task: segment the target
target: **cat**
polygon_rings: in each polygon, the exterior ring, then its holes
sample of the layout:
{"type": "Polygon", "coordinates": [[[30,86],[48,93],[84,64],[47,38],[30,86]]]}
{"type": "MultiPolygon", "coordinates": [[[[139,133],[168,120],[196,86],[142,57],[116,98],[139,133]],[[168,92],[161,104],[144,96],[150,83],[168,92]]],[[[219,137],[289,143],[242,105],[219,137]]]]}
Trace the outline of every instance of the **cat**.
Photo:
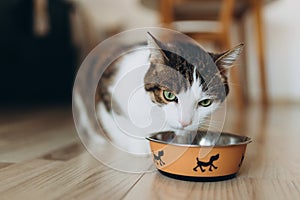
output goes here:
{"type": "MultiPolygon", "coordinates": [[[[206,117],[216,110],[225,99],[229,92],[228,76],[230,68],[241,52],[243,43],[222,53],[215,53],[207,52],[200,46],[188,41],[173,40],[165,42],[159,40],[149,32],[145,36],[148,42],[130,49],[109,65],[99,81],[95,96],[95,108],[99,122],[109,140],[116,146],[125,151],[136,154],[146,154],[150,153],[149,147],[145,137],[152,133],[163,131],[173,131],[177,134],[184,134],[188,132],[197,130],[203,123],[206,117]]],[[[89,110],[85,108],[83,97],[75,92],[75,106],[81,115],[81,129],[93,135],[97,135],[97,127],[91,123],[88,116],[89,110]]],[[[96,72],[89,72],[92,77],[96,72]]],[[[108,50],[107,56],[112,55],[108,50]]]]}

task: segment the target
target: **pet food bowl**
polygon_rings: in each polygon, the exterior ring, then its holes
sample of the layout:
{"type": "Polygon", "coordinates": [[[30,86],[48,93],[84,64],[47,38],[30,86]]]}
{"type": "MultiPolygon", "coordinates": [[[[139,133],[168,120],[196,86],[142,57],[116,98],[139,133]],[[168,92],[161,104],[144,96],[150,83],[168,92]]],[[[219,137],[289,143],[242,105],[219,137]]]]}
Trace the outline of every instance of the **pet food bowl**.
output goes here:
{"type": "Polygon", "coordinates": [[[242,165],[244,158],[247,144],[251,142],[251,139],[245,136],[241,136],[227,133],[223,133],[199,131],[195,134],[177,135],[172,132],[160,132],[146,138],[150,141],[150,146],[152,153],[153,161],[159,172],[167,176],[178,179],[192,181],[219,181],[234,178],[237,174],[242,165]]]}

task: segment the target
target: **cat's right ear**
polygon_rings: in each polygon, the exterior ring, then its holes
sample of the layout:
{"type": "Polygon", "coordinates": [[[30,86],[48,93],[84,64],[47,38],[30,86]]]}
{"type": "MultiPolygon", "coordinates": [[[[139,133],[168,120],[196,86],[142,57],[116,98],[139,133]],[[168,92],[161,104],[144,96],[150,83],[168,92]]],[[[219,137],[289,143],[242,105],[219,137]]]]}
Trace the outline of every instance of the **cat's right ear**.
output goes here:
{"type": "Polygon", "coordinates": [[[150,61],[158,62],[163,64],[164,63],[167,61],[169,61],[169,59],[164,52],[164,45],[158,40],[149,32],[147,32],[147,40],[148,46],[150,49],[150,61]]]}
{"type": "Polygon", "coordinates": [[[244,44],[239,44],[239,45],[231,49],[219,54],[209,53],[209,54],[213,60],[216,64],[220,71],[222,71],[226,73],[227,74],[229,68],[232,66],[239,56],[244,46],[244,44]]]}

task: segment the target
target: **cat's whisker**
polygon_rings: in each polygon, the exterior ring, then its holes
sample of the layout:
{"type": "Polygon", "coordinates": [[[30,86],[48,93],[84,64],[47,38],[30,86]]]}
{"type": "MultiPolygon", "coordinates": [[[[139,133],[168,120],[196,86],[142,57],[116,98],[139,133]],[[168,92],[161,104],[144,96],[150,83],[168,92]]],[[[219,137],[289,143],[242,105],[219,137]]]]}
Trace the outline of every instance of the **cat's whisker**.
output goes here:
{"type": "Polygon", "coordinates": [[[216,131],[220,129],[219,127],[206,126],[202,126],[198,128],[200,129],[198,130],[203,130],[201,131],[206,130],[208,130],[213,131],[211,130],[216,131]]]}
{"type": "Polygon", "coordinates": [[[216,124],[221,124],[222,123],[223,125],[224,121],[222,120],[218,120],[220,121],[210,121],[207,123],[216,124]]]}
{"type": "Polygon", "coordinates": [[[220,127],[215,125],[210,124],[201,124],[200,126],[213,127],[220,127]]]}
{"type": "Polygon", "coordinates": [[[205,118],[204,117],[203,121],[210,121],[208,122],[213,121],[224,121],[222,120],[217,120],[219,119],[212,117],[214,116],[209,116],[205,118]]]}
{"type": "Polygon", "coordinates": [[[200,127],[203,127],[201,128],[212,129],[219,130],[221,128],[222,130],[222,127],[218,126],[206,125],[200,127]]]}
{"type": "Polygon", "coordinates": [[[203,123],[216,125],[221,124],[223,124],[223,121],[213,122],[209,122],[211,121],[207,122],[203,122],[203,123]]]}
{"type": "MultiPolygon", "coordinates": [[[[214,87],[208,88],[210,89],[205,92],[209,92],[214,91],[212,90],[218,87],[222,88],[224,86],[216,86],[214,87]]],[[[219,91],[221,94],[221,91],[223,91],[225,94],[225,86],[224,89],[224,90],[220,90],[219,91]]]]}
{"type": "Polygon", "coordinates": [[[210,123],[213,125],[221,126],[222,125],[223,127],[224,123],[225,122],[218,122],[214,123],[210,123]]]}
{"type": "Polygon", "coordinates": [[[205,124],[200,124],[202,125],[206,125],[211,126],[218,127],[223,124],[217,124],[207,123],[205,124]]]}
{"type": "Polygon", "coordinates": [[[200,127],[204,127],[217,128],[222,128],[223,126],[223,124],[201,124],[200,127]]]}
{"type": "Polygon", "coordinates": [[[232,82],[230,82],[226,83],[230,86],[237,86],[242,87],[241,84],[232,82]]]}
{"type": "MultiPolygon", "coordinates": [[[[220,74],[218,71],[217,73],[216,73],[211,77],[209,82],[207,84],[206,82],[206,87],[210,89],[206,90],[209,91],[217,87],[219,87],[222,85],[218,85],[211,87],[210,86],[213,82],[216,77],[221,75],[220,74]]],[[[229,81],[227,81],[227,84],[230,86],[241,86],[240,84],[231,82],[229,81]]]]}
{"type": "Polygon", "coordinates": [[[202,126],[206,126],[218,128],[221,126],[222,128],[223,124],[222,122],[222,124],[210,123],[202,123],[198,125],[202,126]]]}

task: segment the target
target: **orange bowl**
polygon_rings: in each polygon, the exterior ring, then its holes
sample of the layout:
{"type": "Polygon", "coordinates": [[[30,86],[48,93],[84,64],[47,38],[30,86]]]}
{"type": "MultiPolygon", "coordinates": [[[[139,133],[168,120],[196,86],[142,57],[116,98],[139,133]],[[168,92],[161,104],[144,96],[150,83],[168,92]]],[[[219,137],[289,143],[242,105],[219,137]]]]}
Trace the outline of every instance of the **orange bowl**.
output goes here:
{"type": "Polygon", "coordinates": [[[251,142],[251,139],[245,136],[241,136],[227,133],[222,133],[202,131],[199,131],[195,134],[177,135],[172,132],[163,132],[157,133],[147,138],[150,142],[150,146],[152,153],[153,161],[159,172],[170,177],[183,180],[196,181],[219,181],[234,178],[237,174],[242,165],[244,158],[247,144],[251,142]]]}

